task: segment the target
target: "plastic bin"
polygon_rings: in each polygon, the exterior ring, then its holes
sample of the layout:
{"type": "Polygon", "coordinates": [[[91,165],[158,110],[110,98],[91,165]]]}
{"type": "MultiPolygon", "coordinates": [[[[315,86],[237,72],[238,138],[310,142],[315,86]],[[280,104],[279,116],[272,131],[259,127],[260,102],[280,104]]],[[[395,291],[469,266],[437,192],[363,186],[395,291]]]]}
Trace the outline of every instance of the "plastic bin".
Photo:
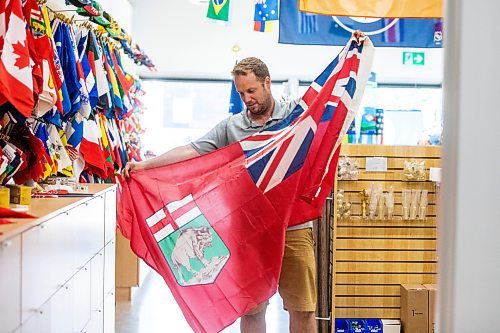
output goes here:
{"type": "Polygon", "coordinates": [[[336,318],[335,321],[335,333],[350,333],[349,329],[349,325],[346,319],[340,318],[336,318]]]}
{"type": "Polygon", "coordinates": [[[379,319],[367,319],[365,320],[366,322],[367,332],[370,333],[382,333],[383,331],[383,325],[381,320],[379,319]]]}
{"type": "Polygon", "coordinates": [[[366,321],[363,319],[347,319],[348,324],[350,333],[366,333],[368,332],[367,329],[366,321]]]}

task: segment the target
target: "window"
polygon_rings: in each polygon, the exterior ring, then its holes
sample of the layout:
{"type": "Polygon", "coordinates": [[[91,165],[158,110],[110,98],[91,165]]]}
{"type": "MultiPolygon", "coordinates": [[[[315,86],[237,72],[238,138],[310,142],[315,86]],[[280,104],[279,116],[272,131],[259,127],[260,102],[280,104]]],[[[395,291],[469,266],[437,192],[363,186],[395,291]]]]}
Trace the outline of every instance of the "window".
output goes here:
{"type": "MultiPolygon", "coordinates": [[[[143,84],[143,90],[147,93],[144,97],[144,102],[146,109],[142,118],[142,126],[147,130],[142,138],[144,146],[144,151],[150,150],[157,155],[177,146],[184,145],[202,136],[219,122],[230,115],[228,111],[231,88],[231,81],[187,81],[145,80],[143,84]]],[[[272,94],[277,98],[281,96],[283,88],[281,82],[272,83],[272,94]]]]}
{"type": "MultiPolygon", "coordinates": [[[[149,150],[156,154],[160,154],[174,147],[186,144],[202,136],[220,121],[229,116],[228,110],[231,87],[231,81],[169,80],[145,80],[142,85],[145,92],[144,101],[146,108],[142,120],[146,131],[142,138],[144,145],[144,151],[149,150]]],[[[383,143],[390,145],[415,145],[424,140],[428,140],[434,144],[440,141],[442,126],[442,89],[438,87],[417,87],[401,85],[394,85],[388,86],[380,85],[376,87],[367,85],[361,106],[356,119],[357,128],[356,133],[359,141],[360,134],[361,118],[366,109],[384,109],[384,122],[383,143]]],[[[290,88],[291,84],[297,86],[298,81],[294,80],[286,86],[283,82],[273,82],[272,87],[273,96],[279,100],[284,91],[297,91],[298,96],[303,94],[309,83],[303,83],[296,89],[290,88]]]]}

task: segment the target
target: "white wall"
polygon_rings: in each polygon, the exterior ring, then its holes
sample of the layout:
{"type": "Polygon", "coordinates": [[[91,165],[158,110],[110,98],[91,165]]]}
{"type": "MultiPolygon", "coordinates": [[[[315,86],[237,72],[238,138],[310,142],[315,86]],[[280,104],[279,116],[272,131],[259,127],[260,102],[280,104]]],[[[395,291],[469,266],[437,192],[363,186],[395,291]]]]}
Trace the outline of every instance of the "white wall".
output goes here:
{"type": "MultiPolygon", "coordinates": [[[[188,0],[166,0],[162,1],[140,0],[133,0],[134,13],[133,22],[134,35],[138,43],[153,60],[158,70],[157,76],[230,78],[230,72],[236,60],[231,47],[237,43],[241,49],[239,57],[254,56],[261,57],[268,65],[274,79],[286,79],[292,77],[307,80],[313,79],[338,52],[339,47],[327,46],[310,46],[278,44],[278,25],[276,21],[274,33],[253,32],[254,1],[246,0],[231,0],[232,12],[232,23],[229,28],[215,24],[206,18],[207,4],[198,5],[188,0]]],[[[378,76],[379,82],[400,82],[441,83],[443,62],[441,49],[426,49],[426,65],[419,68],[402,66],[402,49],[390,48],[377,48],[374,69],[378,76]]],[[[145,69],[140,69],[139,73],[146,75],[153,75],[145,69]]]]}
{"type": "Polygon", "coordinates": [[[500,68],[497,62],[500,50],[496,37],[500,32],[498,17],[500,6],[498,0],[455,0],[447,2],[447,20],[445,28],[448,33],[444,87],[445,127],[444,133],[443,184],[440,227],[439,279],[440,317],[439,332],[500,332],[500,327],[500,231],[500,144],[498,138],[498,127],[500,116],[498,104],[500,68]]]}

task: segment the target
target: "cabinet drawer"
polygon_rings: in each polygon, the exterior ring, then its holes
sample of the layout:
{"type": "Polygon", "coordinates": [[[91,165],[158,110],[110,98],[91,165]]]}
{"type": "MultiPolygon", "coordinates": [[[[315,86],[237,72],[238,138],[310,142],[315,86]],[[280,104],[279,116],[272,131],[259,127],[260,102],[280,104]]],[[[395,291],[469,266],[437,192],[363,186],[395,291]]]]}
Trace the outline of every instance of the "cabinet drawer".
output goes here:
{"type": "Polygon", "coordinates": [[[80,268],[104,247],[104,200],[103,196],[98,196],[76,207],[70,211],[70,217],[76,221],[76,244],[78,249],[78,253],[76,261],[77,266],[80,268]]]}
{"type": "Polygon", "coordinates": [[[105,245],[110,241],[116,237],[116,197],[117,193],[115,188],[105,193],[105,245]]]}
{"type": "Polygon", "coordinates": [[[0,281],[0,329],[10,332],[20,325],[21,321],[21,236],[17,236],[10,239],[0,242],[0,272],[1,276],[0,281]]]}
{"type": "Polygon", "coordinates": [[[82,332],[83,333],[103,333],[104,327],[104,320],[103,303],[98,309],[92,310],[90,323],[88,323],[86,327],[82,332]]]}
{"type": "Polygon", "coordinates": [[[30,317],[21,324],[21,333],[62,333],[73,332],[73,308],[74,286],[71,280],[56,291],[56,293],[40,308],[32,312],[30,317]]]}
{"type": "Polygon", "coordinates": [[[81,332],[90,320],[91,306],[91,273],[90,268],[91,264],[90,262],[82,268],[73,278],[74,291],[73,304],[73,332],[81,332]]]}
{"type": "Polygon", "coordinates": [[[116,310],[115,305],[116,307],[115,296],[114,291],[110,292],[105,295],[104,306],[104,328],[103,332],[106,333],[114,333],[115,331],[115,312],[116,310]]]}
{"type": "Polygon", "coordinates": [[[102,306],[104,298],[104,248],[91,260],[91,296],[91,307],[92,311],[94,311],[102,306]]]}
{"type": "MultiPolygon", "coordinates": [[[[58,238],[58,228],[61,216],[58,216],[50,220],[27,231],[22,234],[22,320],[23,322],[37,310],[42,306],[42,304],[64,284],[64,280],[70,277],[60,274],[68,269],[57,265],[58,263],[64,266],[68,264],[68,260],[60,259],[72,251],[58,252],[57,249],[66,240],[58,238]]],[[[69,259],[69,266],[73,262],[69,259]]]]}
{"type": "Polygon", "coordinates": [[[112,291],[114,294],[115,290],[115,260],[116,252],[115,254],[116,245],[116,241],[112,240],[106,245],[104,249],[105,253],[104,258],[105,261],[104,266],[104,292],[105,294],[112,291]]]}

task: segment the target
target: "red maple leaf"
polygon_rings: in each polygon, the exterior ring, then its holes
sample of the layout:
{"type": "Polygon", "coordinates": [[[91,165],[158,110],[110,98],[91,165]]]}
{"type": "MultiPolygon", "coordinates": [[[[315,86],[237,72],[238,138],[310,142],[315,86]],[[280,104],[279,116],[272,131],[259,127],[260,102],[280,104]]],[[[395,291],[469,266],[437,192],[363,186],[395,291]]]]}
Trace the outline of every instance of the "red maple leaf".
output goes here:
{"type": "Polygon", "coordinates": [[[4,39],[3,35],[0,35],[0,54],[2,53],[4,44],[4,39]]]}
{"type": "Polygon", "coordinates": [[[21,70],[24,68],[29,66],[29,57],[27,51],[25,47],[21,42],[17,42],[16,44],[13,44],[13,49],[14,54],[18,56],[15,62],[15,66],[19,68],[21,70]]]}

